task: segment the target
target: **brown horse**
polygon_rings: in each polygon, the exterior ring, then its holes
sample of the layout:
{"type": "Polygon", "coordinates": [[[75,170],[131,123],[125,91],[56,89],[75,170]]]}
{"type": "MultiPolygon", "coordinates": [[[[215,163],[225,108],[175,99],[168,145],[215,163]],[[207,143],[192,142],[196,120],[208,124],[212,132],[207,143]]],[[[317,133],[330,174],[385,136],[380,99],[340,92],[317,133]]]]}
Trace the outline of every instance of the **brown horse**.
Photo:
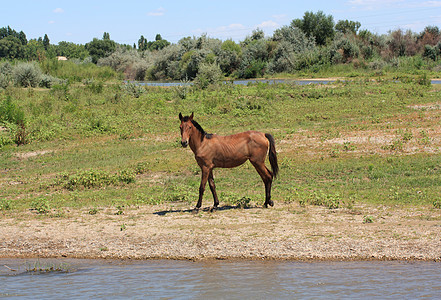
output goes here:
{"type": "Polygon", "coordinates": [[[181,143],[184,148],[189,145],[195,156],[195,158],[202,171],[202,176],[199,191],[199,198],[195,208],[196,212],[201,206],[207,180],[214,199],[213,211],[219,206],[219,201],[216,192],[213,174],[213,169],[217,167],[226,168],[231,168],[239,166],[249,160],[261,177],[265,186],[265,207],[275,205],[271,199],[271,187],[273,178],[277,177],[278,169],[277,156],[275,148],[275,142],[272,135],[255,131],[249,131],[227,136],[221,136],[206,133],[198,123],[193,120],[193,113],[189,116],[183,116],[179,113],[181,137],[181,143]],[[272,172],[265,166],[265,159],[268,152],[272,172]]]}

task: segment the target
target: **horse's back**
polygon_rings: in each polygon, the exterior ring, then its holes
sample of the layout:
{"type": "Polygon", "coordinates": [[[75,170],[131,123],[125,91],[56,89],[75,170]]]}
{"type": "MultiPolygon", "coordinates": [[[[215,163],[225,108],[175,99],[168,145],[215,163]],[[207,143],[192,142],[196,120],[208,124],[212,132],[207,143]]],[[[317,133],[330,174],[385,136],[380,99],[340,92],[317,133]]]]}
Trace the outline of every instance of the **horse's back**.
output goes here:
{"type": "Polygon", "coordinates": [[[225,136],[221,136],[215,135],[213,137],[218,140],[213,142],[222,143],[232,145],[246,145],[250,147],[263,146],[268,147],[268,141],[264,133],[257,131],[247,131],[239,133],[225,136]]]}

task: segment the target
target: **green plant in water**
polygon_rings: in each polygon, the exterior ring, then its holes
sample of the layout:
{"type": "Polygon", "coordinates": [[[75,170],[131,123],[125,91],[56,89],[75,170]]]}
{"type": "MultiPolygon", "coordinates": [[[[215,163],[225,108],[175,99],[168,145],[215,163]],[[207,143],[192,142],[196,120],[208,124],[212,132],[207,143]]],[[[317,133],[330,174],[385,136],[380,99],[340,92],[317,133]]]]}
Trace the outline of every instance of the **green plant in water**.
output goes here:
{"type": "Polygon", "coordinates": [[[50,264],[43,265],[39,262],[41,261],[36,261],[33,265],[29,264],[26,269],[27,274],[28,273],[39,274],[56,272],[57,273],[64,273],[69,272],[69,265],[62,263],[58,265],[50,264]]]}

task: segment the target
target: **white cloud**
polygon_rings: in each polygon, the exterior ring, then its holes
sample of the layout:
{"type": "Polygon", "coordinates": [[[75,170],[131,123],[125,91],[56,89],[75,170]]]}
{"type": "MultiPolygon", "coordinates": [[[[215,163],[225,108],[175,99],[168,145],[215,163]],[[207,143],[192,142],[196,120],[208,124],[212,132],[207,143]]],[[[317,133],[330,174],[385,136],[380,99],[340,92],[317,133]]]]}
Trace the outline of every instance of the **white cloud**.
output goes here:
{"type": "Polygon", "coordinates": [[[49,24],[54,24],[56,22],[52,20],[47,23],[49,24]]]}
{"type": "Polygon", "coordinates": [[[441,1],[425,1],[417,4],[420,6],[423,7],[441,7],[441,1]]]}
{"type": "Polygon", "coordinates": [[[234,23],[226,26],[222,26],[217,28],[212,31],[217,32],[221,32],[230,31],[243,30],[247,28],[243,25],[238,23],[234,23]]]}
{"type": "Polygon", "coordinates": [[[281,14],[277,15],[273,15],[272,18],[275,18],[273,19],[280,21],[280,20],[284,20],[289,16],[286,14],[281,14]]]}
{"type": "Polygon", "coordinates": [[[147,15],[150,16],[155,16],[153,17],[162,16],[165,14],[165,9],[161,7],[157,9],[157,10],[149,12],[147,15]]]}
{"type": "Polygon", "coordinates": [[[61,8],[57,8],[52,11],[55,13],[64,13],[64,10],[61,8]]]}
{"type": "Polygon", "coordinates": [[[402,8],[405,7],[412,8],[435,7],[441,7],[441,1],[437,0],[420,1],[392,0],[348,0],[347,3],[351,5],[361,7],[373,9],[379,9],[380,7],[396,5],[402,8]]]}
{"type": "Polygon", "coordinates": [[[279,24],[271,20],[267,21],[265,21],[261,23],[258,25],[257,26],[258,28],[265,29],[265,28],[270,29],[274,29],[280,26],[279,25],[279,24]]]}
{"type": "Polygon", "coordinates": [[[382,6],[395,3],[402,2],[404,1],[402,0],[349,0],[348,3],[353,5],[364,6],[382,6]]]}

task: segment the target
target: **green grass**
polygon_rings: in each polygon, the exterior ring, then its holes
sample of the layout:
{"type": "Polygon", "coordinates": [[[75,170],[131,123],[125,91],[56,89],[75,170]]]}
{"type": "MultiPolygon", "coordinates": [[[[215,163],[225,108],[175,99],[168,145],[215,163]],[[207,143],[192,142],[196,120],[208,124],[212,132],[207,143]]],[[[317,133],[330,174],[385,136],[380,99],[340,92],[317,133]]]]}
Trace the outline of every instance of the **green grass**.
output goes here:
{"type": "MultiPolygon", "coordinates": [[[[188,114],[195,112],[195,118],[207,131],[225,135],[251,129],[272,133],[275,137],[281,172],[273,187],[273,197],[276,202],[297,201],[302,204],[324,205],[330,208],[350,207],[355,203],[366,203],[396,205],[431,205],[441,198],[439,142],[439,133],[432,130],[440,123],[439,110],[415,110],[410,106],[439,103],[440,86],[427,86],[411,80],[404,83],[387,80],[353,79],[326,86],[281,84],[273,85],[259,83],[246,86],[234,86],[210,87],[205,90],[191,89],[183,100],[173,88],[142,87],[143,92],[138,95],[127,92],[123,85],[108,82],[88,88],[81,84],[73,84],[45,89],[24,89],[11,87],[0,91],[0,102],[10,101],[24,113],[27,145],[16,146],[13,142],[17,128],[9,122],[3,120],[0,140],[9,141],[0,145],[0,211],[6,213],[12,210],[30,210],[45,214],[64,207],[85,208],[108,206],[121,207],[181,201],[193,206],[196,202],[200,177],[199,169],[190,150],[179,147],[178,113],[188,114]],[[375,145],[371,148],[352,142],[341,144],[331,142],[346,135],[359,136],[368,134],[395,135],[393,140],[375,145]],[[408,151],[410,145],[418,146],[419,151],[408,151]]],[[[264,188],[257,173],[248,162],[237,169],[215,169],[215,179],[221,203],[246,206],[252,202],[262,204],[264,200],[264,188]]],[[[211,193],[207,187],[203,205],[212,205],[211,193]]]]}

